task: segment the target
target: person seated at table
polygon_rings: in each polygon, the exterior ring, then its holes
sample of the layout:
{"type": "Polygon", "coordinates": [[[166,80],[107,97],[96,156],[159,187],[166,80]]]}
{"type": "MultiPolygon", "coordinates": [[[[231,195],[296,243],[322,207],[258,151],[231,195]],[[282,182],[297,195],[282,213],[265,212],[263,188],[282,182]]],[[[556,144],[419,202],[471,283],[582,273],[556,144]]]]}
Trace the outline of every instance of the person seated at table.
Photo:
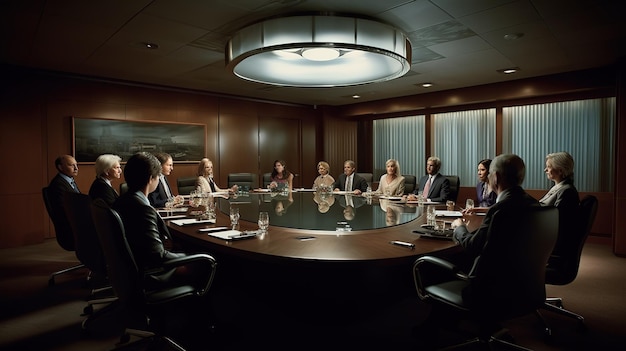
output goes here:
{"type": "Polygon", "coordinates": [[[538,201],[543,206],[553,206],[557,208],[559,212],[559,234],[552,255],[560,256],[560,252],[566,244],[568,234],[579,230],[574,219],[578,216],[579,202],[579,194],[573,183],[574,173],[574,159],[568,152],[557,152],[548,154],[545,158],[545,167],[544,171],[548,179],[554,182],[554,186],[538,201]]]}
{"type": "Polygon", "coordinates": [[[270,182],[269,186],[268,186],[270,190],[279,190],[286,189],[291,193],[293,186],[293,180],[294,176],[291,172],[286,169],[286,165],[285,161],[281,160],[275,160],[273,170],[270,177],[270,182]]]}
{"type": "Polygon", "coordinates": [[[424,200],[430,202],[446,202],[450,193],[450,183],[448,179],[439,173],[441,166],[441,160],[435,156],[430,156],[427,161],[426,170],[427,174],[420,179],[418,188],[411,194],[407,195],[407,200],[413,201],[418,200],[418,194],[422,195],[424,200]]]}
{"type": "Polygon", "coordinates": [[[334,191],[344,191],[352,193],[356,195],[360,195],[362,193],[367,191],[368,184],[366,180],[357,174],[355,173],[356,169],[355,161],[350,160],[346,160],[344,163],[344,173],[341,174],[335,182],[333,186],[334,191]]]}
{"type": "Polygon", "coordinates": [[[398,161],[394,159],[388,159],[385,164],[386,170],[386,174],[384,174],[380,177],[379,184],[378,188],[375,193],[377,194],[389,196],[403,196],[405,188],[405,179],[400,173],[400,166],[398,161]]]}
{"type": "Polygon", "coordinates": [[[486,212],[490,206],[494,205],[496,198],[496,194],[491,187],[489,183],[489,168],[492,161],[491,159],[482,159],[478,164],[477,168],[477,172],[479,180],[476,186],[477,199],[476,204],[477,204],[472,210],[475,212],[486,212]]]}
{"type": "Polygon", "coordinates": [[[236,184],[227,190],[223,190],[217,186],[218,185],[214,182],[213,173],[213,164],[211,160],[207,158],[202,158],[199,163],[196,175],[197,175],[196,186],[197,189],[204,193],[212,193],[226,191],[232,193],[237,191],[238,187],[236,184]]]}
{"type": "Polygon", "coordinates": [[[120,179],[122,171],[121,164],[120,166],[121,157],[111,154],[105,154],[98,156],[95,162],[95,168],[96,178],[93,182],[89,190],[89,197],[94,200],[100,198],[110,207],[119,196],[119,195],[112,185],[112,180],[120,179]]]}
{"type": "Polygon", "coordinates": [[[183,204],[184,200],[182,196],[173,194],[166,177],[170,175],[173,170],[173,159],[168,153],[155,153],[154,156],[160,161],[162,169],[157,187],[154,191],[150,193],[148,197],[151,205],[156,208],[163,208],[169,200],[175,205],[183,204]]]}
{"type": "Polygon", "coordinates": [[[332,189],[332,185],[334,184],[335,180],[329,173],[329,167],[330,167],[328,163],[324,161],[320,161],[317,165],[317,169],[319,174],[313,183],[313,190],[318,189],[322,186],[327,188],[332,189]]]}
{"type": "Polygon", "coordinates": [[[472,261],[480,255],[486,242],[489,229],[493,216],[499,209],[508,208],[518,208],[522,209],[534,205],[539,205],[538,201],[528,194],[522,189],[521,185],[525,177],[525,165],[523,160],[519,156],[512,154],[503,154],[494,158],[490,166],[489,175],[489,182],[492,188],[497,193],[496,203],[490,207],[483,219],[482,224],[474,231],[470,232],[467,227],[472,220],[476,220],[473,214],[464,214],[463,218],[457,218],[452,222],[451,227],[454,231],[453,238],[464,248],[465,253],[469,255],[469,260],[472,261]]]}
{"type": "MultiPolygon", "coordinates": [[[[158,187],[162,167],[160,161],[152,154],[143,152],[132,155],[128,160],[124,169],[124,176],[129,190],[117,199],[113,204],[112,208],[118,212],[122,220],[129,246],[140,269],[145,270],[161,266],[164,261],[175,258],[185,256],[185,254],[168,251],[165,246],[165,242],[170,239],[170,234],[163,220],[148,200],[148,195],[158,187]]],[[[182,275],[184,270],[169,270],[165,272],[153,274],[151,277],[154,282],[164,282],[168,281],[178,274],[182,275]]]]}

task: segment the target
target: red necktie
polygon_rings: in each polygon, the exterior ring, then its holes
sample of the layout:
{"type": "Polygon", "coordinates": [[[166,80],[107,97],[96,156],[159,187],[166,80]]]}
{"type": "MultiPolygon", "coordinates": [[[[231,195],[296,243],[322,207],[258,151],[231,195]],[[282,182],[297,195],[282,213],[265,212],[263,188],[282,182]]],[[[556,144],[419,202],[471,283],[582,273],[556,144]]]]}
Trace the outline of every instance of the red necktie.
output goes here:
{"type": "Polygon", "coordinates": [[[423,194],[424,198],[428,198],[428,195],[431,183],[431,177],[429,177],[425,185],[423,190],[423,194]]]}

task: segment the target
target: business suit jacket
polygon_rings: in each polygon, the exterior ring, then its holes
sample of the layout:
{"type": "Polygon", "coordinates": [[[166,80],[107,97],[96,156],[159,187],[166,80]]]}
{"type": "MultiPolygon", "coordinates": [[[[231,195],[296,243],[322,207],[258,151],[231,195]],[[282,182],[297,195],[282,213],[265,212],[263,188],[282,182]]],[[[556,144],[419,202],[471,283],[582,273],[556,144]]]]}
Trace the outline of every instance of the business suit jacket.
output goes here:
{"type": "MultiPolygon", "coordinates": [[[[366,192],[368,185],[367,181],[356,173],[354,173],[353,178],[351,191],[358,189],[362,192],[366,192]]],[[[339,189],[343,192],[345,189],[347,175],[343,172],[338,178],[338,180],[333,184],[333,189],[339,189]]]]}
{"type": "MultiPolygon", "coordinates": [[[[534,205],[538,205],[538,201],[528,194],[520,187],[516,186],[505,191],[500,195],[499,201],[489,208],[480,227],[473,232],[469,232],[466,226],[460,226],[454,229],[454,238],[465,250],[472,258],[479,257],[488,239],[488,232],[494,213],[503,208],[522,208],[534,205]]],[[[510,224],[514,226],[515,222],[510,224]]]]}
{"type": "Polygon", "coordinates": [[[111,206],[119,196],[115,189],[110,185],[103,179],[101,177],[97,177],[93,182],[89,190],[89,197],[93,200],[100,198],[104,200],[107,205],[111,206]]]}
{"type": "Polygon", "coordinates": [[[165,203],[167,202],[168,198],[165,188],[166,185],[169,189],[173,197],[174,195],[168,182],[167,177],[163,177],[165,184],[160,179],[157,187],[154,192],[150,193],[148,197],[151,205],[155,208],[161,208],[165,207],[165,203]]]}
{"type": "Polygon", "coordinates": [[[146,203],[144,196],[138,192],[127,192],[116,200],[112,206],[119,214],[123,222],[125,231],[130,248],[140,269],[146,269],[160,266],[163,261],[185,255],[170,252],[164,247],[164,242],[169,236],[169,232],[165,224],[158,213],[153,207],[146,203]]]}
{"type": "Polygon", "coordinates": [[[476,186],[477,200],[476,206],[479,207],[489,207],[493,205],[495,203],[497,195],[496,194],[493,190],[487,194],[484,198],[483,195],[483,191],[485,186],[486,188],[487,184],[487,183],[481,181],[479,182],[478,182],[476,186]]]}
{"type": "Polygon", "coordinates": [[[575,220],[579,215],[579,193],[570,180],[564,180],[561,184],[553,186],[538,202],[543,206],[554,206],[558,209],[559,215],[559,234],[552,255],[560,256],[564,252],[572,252],[566,248],[573,244],[577,245],[577,242],[571,243],[568,239],[572,234],[581,229],[577,227],[577,221],[575,220]]]}
{"type": "MultiPolygon", "coordinates": [[[[450,183],[448,179],[439,173],[437,173],[434,178],[430,187],[429,192],[427,198],[434,202],[445,202],[449,198],[450,190],[450,183]]],[[[428,180],[429,176],[425,175],[420,179],[419,183],[418,190],[414,191],[414,194],[419,194],[423,192],[425,184],[428,180]]]]}
{"type": "Polygon", "coordinates": [[[63,199],[63,194],[66,192],[76,192],[68,182],[58,173],[51,181],[48,187],[48,191],[51,208],[51,213],[49,214],[55,222],[55,227],[58,227],[59,233],[56,233],[57,237],[57,240],[62,247],[67,250],[75,250],[74,238],[72,230],[64,208],[63,199]]]}

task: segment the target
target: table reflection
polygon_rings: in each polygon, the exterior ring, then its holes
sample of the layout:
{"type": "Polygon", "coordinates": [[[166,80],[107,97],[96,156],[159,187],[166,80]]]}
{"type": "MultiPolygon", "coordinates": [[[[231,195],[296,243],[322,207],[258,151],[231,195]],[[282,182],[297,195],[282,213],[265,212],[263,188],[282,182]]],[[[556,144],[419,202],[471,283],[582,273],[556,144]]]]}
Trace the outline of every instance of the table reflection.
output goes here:
{"type": "Polygon", "coordinates": [[[277,193],[251,193],[225,199],[220,197],[218,205],[221,212],[228,213],[231,206],[239,207],[241,219],[246,221],[257,222],[259,212],[264,211],[269,213],[269,221],[271,226],[316,230],[335,231],[339,222],[346,222],[352,230],[363,230],[378,229],[398,225],[412,221],[421,215],[423,208],[416,205],[406,205],[397,201],[379,199],[375,197],[368,197],[306,191],[308,192],[293,192],[286,195],[277,193]]]}

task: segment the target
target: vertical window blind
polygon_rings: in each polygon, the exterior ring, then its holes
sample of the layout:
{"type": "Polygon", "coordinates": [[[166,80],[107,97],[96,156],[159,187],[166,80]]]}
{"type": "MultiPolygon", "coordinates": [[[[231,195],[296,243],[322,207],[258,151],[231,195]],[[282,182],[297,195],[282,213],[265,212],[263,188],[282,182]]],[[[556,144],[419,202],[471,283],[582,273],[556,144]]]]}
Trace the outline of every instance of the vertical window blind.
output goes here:
{"type": "Polygon", "coordinates": [[[433,156],[437,156],[441,159],[442,165],[440,172],[445,175],[455,175],[459,176],[461,186],[475,186],[478,181],[477,174],[477,166],[480,161],[487,158],[491,159],[495,158],[496,142],[496,108],[453,112],[432,115],[432,150],[433,156]]]}
{"type": "Polygon", "coordinates": [[[399,161],[401,174],[410,174],[419,176],[424,173],[425,157],[425,115],[413,116],[394,118],[381,119],[373,121],[374,165],[374,181],[378,181],[381,175],[386,172],[385,163],[388,159],[392,158],[399,161]]]}
{"type": "Polygon", "coordinates": [[[530,189],[548,189],[554,184],[545,176],[545,156],[549,153],[564,151],[569,152],[575,160],[574,183],[579,191],[594,192],[613,192],[614,176],[614,154],[615,98],[593,99],[511,107],[503,108],[503,153],[516,153],[525,161],[527,170],[524,187],[530,189]]]}

